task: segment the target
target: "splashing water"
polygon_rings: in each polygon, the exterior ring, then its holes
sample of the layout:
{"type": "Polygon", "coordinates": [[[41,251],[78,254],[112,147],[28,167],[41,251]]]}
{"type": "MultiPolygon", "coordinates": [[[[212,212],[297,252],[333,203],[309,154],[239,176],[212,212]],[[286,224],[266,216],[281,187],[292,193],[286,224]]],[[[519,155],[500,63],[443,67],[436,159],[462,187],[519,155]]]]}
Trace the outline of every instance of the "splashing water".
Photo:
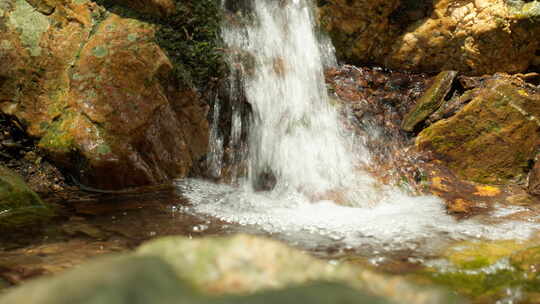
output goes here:
{"type": "MultiPolygon", "coordinates": [[[[317,34],[310,0],[245,0],[231,4],[225,1],[224,10],[235,7],[222,27],[223,40],[230,50],[227,58],[231,71],[229,81],[232,101],[231,133],[229,137],[229,147],[238,151],[235,161],[245,161],[247,165],[247,178],[238,180],[238,186],[222,185],[196,180],[178,180],[177,185],[182,195],[192,202],[191,212],[215,217],[224,221],[254,227],[290,240],[304,240],[303,246],[309,246],[314,239],[319,246],[325,240],[339,241],[349,246],[369,246],[389,251],[408,249],[416,250],[419,246],[436,245],[435,240],[478,238],[525,238],[540,225],[534,223],[504,222],[488,225],[472,220],[458,222],[444,212],[443,202],[433,196],[412,197],[395,188],[378,184],[365,172],[359,169],[359,164],[369,164],[369,153],[361,141],[344,131],[339,122],[339,115],[330,102],[324,81],[323,67],[335,64],[333,48],[327,39],[317,34]],[[244,97],[251,106],[253,116],[248,120],[242,118],[241,104],[244,97]],[[242,146],[242,130],[248,130],[247,148],[242,146]],[[264,191],[257,191],[269,180],[273,181],[264,191]]],[[[219,136],[217,119],[224,119],[217,103],[214,110],[214,119],[209,166],[215,175],[219,174],[223,165],[223,139],[219,136]]]]}

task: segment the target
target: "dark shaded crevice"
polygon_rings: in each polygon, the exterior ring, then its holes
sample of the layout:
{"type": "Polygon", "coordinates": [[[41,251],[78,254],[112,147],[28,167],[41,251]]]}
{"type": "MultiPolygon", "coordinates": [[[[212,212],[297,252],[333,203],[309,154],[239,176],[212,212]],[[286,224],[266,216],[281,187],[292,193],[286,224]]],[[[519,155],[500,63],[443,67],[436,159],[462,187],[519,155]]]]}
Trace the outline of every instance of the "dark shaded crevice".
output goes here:
{"type": "Polygon", "coordinates": [[[434,9],[433,5],[433,1],[429,0],[402,0],[400,4],[392,13],[389,17],[389,21],[393,24],[398,25],[401,31],[400,34],[402,34],[410,25],[431,15],[434,9]]]}

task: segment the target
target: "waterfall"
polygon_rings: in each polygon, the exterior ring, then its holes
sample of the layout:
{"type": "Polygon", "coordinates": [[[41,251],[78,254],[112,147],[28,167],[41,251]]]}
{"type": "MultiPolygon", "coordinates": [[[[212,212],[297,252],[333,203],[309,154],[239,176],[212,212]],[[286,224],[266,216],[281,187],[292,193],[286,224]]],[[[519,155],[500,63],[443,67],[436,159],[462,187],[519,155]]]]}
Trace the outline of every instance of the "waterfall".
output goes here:
{"type": "MultiPolygon", "coordinates": [[[[278,192],[299,191],[315,199],[334,196],[339,191],[341,203],[352,204],[368,198],[353,189],[359,186],[357,165],[368,158],[368,151],[357,145],[341,129],[336,109],[330,103],[324,79],[323,67],[336,64],[333,46],[325,37],[317,33],[311,0],[282,0],[278,1],[249,1],[249,12],[246,3],[224,4],[224,9],[228,11],[229,18],[224,21],[222,36],[228,50],[227,61],[231,70],[229,82],[233,108],[231,120],[230,147],[240,147],[242,128],[247,130],[247,151],[241,148],[235,161],[244,160],[247,166],[247,177],[246,184],[254,190],[271,188],[278,192]],[[242,121],[242,97],[250,105],[252,112],[250,121],[242,121]]],[[[213,130],[211,146],[210,166],[215,172],[223,157],[222,140],[216,140],[217,131],[213,130]]],[[[363,173],[364,184],[369,182],[370,177],[363,173]]]]}
{"type": "Polygon", "coordinates": [[[208,158],[211,174],[217,177],[227,171],[234,183],[230,185],[197,180],[178,180],[177,184],[180,194],[188,199],[191,204],[186,211],[274,234],[292,242],[300,242],[304,246],[333,246],[337,243],[353,247],[372,248],[376,251],[415,250],[428,248],[450,239],[485,238],[489,239],[510,238],[526,238],[539,224],[523,222],[502,222],[488,225],[472,220],[458,222],[444,211],[444,203],[438,198],[430,196],[413,197],[394,187],[379,184],[366,172],[360,169],[362,164],[369,165],[369,153],[361,138],[356,138],[342,128],[338,113],[328,96],[323,73],[324,67],[336,64],[332,46],[328,39],[317,32],[313,4],[311,0],[224,0],[223,7],[226,16],[222,28],[222,36],[227,48],[227,61],[230,69],[228,85],[230,111],[225,111],[219,100],[214,104],[211,138],[211,152],[208,158]],[[231,127],[230,133],[224,135],[218,122],[229,119],[231,127]],[[225,157],[228,153],[228,163],[238,165],[231,170],[225,170],[225,157]]]}

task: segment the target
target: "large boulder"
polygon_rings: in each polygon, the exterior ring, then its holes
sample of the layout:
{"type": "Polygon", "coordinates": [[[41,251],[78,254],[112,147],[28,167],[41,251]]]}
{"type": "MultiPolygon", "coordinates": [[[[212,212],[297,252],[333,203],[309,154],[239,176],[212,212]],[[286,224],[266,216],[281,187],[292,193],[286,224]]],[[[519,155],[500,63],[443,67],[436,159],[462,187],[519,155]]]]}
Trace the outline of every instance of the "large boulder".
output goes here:
{"type": "Polygon", "coordinates": [[[205,153],[208,129],[205,108],[197,93],[188,88],[179,93],[170,76],[173,67],[168,57],[155,42],[156,26],[135,19],[123,18],[107,11],[94,3],[84,0],[46,1],[54,10],[36,9],[31,5],[42,1],[9,0],[0,3],[0,29],[3,35],[0,41],[0,61],[12,63],[0,66],[0,111],[16,116],[26,127],[29,134],[40,139],[39,146],[58,164],[89,185],[102,188],[116,188],[162,182],[170,178],[186,176],[195,161],[205,153]]]}
{"type": "Polygon", "coordinates": [[[8,169],[0,165],[0,231],[17,229],[45,221],[50,218],[53,214],[52,210],[45,204],[41,200],[38,195],[28,188],[23,179],[19,175],[8,169]]]}
{"type": "Polygon", "coordinates": [[[456,0],[419,1],[401,0],[385,1],[338,0],[325,1],[319,12],[322,25],[330,34],[342,59],[353,62],[373,62],[385,65],[391,68],[424,71],[456,70],[469,74],[481,75],[485,73],[504,72],[513,73],[525,71],[529,66],[538,60],[536,52],[540,49],[540,42],[537,38],[540,34],[540,5],[537,1],[473,0],[460,1],[456,0]]]}
{"type": "Polygon", "coordinates": [[[311,257],[304,253],[278,242],[258,237],[241,235],[232,237],[193,239],[181,237],[170,237],[154,241],[142,246],[135,254],[102,258],[55,277],[45,277],[28,283],[5,293],[0,299],[0,304],[24,303],[33,304],[66,304],[70,303],[93,304],[143,304],[150,303],[161,304],[184,303],[188,304],[279,303],[312,303],[316,304],[333,303],[383,304],[388,303],[461,303],[459,299],[437,289],[422,288],[407,282],[404,278],[379,275],[349,263],[337,265],[311,257]]]}
{"type": "Polygon", "coordinates": [[[440,120],[422,131],[416,139],[416,144],[419,149],[431,151],[461,177],[470,180],[483,183],[506,183],[512,181],[521,181],[525,179],[530,168],[530,164],[535,158],[540,147],[540,91],[516,78],[504,75],[498,75],[483,80],[482,88],[477,88],[473,99],[453,116],[447,119],[440,120]]]}
{"type": "MultiPolygon", "coordinates": [[[[152,241],[140,247],[136,253],[145,256],[158,256],[171,264],[180,278],[187,282],[201,292],[215,295],[252,293],[270,289],[277,289],[311,283],[319,281],[344,283],[361,291],[370,293],[397,303],[455,303],[456,299],[438,289],[423,288],[415,285],[400,277],[391,278],[371,271],[350,263],[333,264],[313,257],[297,249],[292,248],[280,242],[259,237],[246,235],[237,235],[230,237],[214,237],[198,239],[190,239],[183,237],[170,237],[152,241]]],[[[363,298],[359,298],[358,303],[364,303],[363,298]]],[[[338,301],[334,298],[327,303],[338,301]]]]}

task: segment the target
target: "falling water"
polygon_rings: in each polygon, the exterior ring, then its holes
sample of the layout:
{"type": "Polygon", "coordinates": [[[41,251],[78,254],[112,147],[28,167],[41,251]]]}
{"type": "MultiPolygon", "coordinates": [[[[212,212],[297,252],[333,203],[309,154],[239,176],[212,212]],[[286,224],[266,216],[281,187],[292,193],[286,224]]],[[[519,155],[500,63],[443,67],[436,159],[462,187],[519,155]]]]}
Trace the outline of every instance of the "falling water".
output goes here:
{"type": "Polygon", "coordinates": [[[377,184],[368,173],[360,169],[362,164],[369,164],[369,153],[361,141],[343,130],[337,112],[329,98],[323,76],[323,67],[335,64],[333,48],[329,40],[317,33],[311,0],[228,0],[223,3],[227,16],[222,28],[222,36],[228,50],[227,60],[231,71],[229,81],[232,112],[221,111],[219,102],[215,105],[209,164],[213,175],[220,175],[224,162],[224,141],[218,129],[218,120],[231,120],[231,132],[228,136],[228,149],[235,152],[232,163],[243,163],[247,169],[243,178],[238,170],[231,173],[238,185],[226,185],[194,180],[178,180],[179,189],[192,203],[191,212],[215,217],[227,222],[235,223],[276,234],[285,239],[305,240],[307,244],[316,239],[319,246],[323,238],[344,243],[348,246],[372,246],[389,250],[414,249],[432,239],[462,239],[471,237],[496,238],[525,238],[538,224],[507,222],[487,226],[472,220],[459,222],[444,213],[443,202],[434,197],[412,197],[393,187],[377,184]],[[245,117],[245,102],[252,110],[249,119],[245,117]]]}

